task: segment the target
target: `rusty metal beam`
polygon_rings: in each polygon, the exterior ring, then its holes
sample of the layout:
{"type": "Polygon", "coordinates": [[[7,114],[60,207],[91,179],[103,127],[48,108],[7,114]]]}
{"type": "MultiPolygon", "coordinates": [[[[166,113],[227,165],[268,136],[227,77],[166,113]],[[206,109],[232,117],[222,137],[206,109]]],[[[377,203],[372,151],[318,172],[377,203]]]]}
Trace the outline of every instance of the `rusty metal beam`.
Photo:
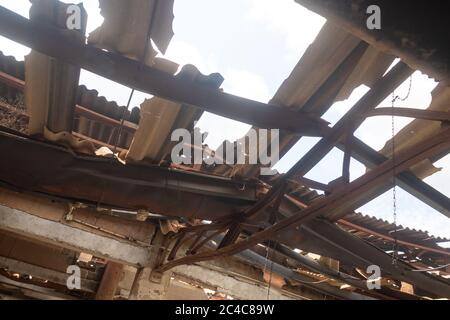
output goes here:
{"type": "Polygon", "coordinates": [[[117,54],[101,50],[92,46],[77,43],[68,35],[55,28],[25,18],[3,7],[0,7],[0,33],[6,37],[47,55],[52,56],[132,88],[173,101],[197,106],[205,111],[254,125],[261,128],[276,128],[294,132],[305,135],[322,136],[322,129],[326,126],[326,122],[320,119],[301,112],[296,112],[283,107],[266,104],[203,87],[148,66],[144,66],[138,62],[117,54]]]}
{"type": "Polygon", "coordinates": [[[147,165],[124,165],[111,159],[84,155],[76,155],[62,147],[30,139],[24,136],[13,135],[0,130],[0,148],[8,151],[7,156],[0,158],[0,181],[18,189],[67,199],[75,202],[79,201],[96,206],[101,206],[132,210],[145,209],[153,213],[171,216],[194,216],[201,219],[216,220],[234,213],[236,206],[246,206],[256,201],[257,185],[252,181],[242,182],[231,179],[147,165]],[[35,173],[39,173],[38,183],[27,179],[31,177],[37,177],[35,173]],[[24,151],[33,157],[23,157],[24,151]],[[243,182],[246,187],[242,190],[243,182]]]}
{"type": "Polygon", "coordinates": [[[25,87],[25,82],[4,72],[0,71],[0,82],[1,82],[7,85],[12,88],[19,90],[23,92],[25,87]]]}
{"type": "Polygon", "coordinates": [[[121,279],[123,275],[123,265],[118,263],[112,262],[108,262],[107,264],[95,296],[95,300],[111,300],[114,298],[116,290],[121,279]]]}

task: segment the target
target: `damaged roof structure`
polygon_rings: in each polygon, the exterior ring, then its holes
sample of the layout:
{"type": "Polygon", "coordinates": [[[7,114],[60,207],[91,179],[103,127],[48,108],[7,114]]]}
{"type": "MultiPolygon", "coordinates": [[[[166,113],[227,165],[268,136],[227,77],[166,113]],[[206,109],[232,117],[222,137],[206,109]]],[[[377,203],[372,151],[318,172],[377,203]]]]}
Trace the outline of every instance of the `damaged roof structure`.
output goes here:
{"type": "MultiPolygon", "coordinates": [[[[0,299],[266,299],[269,291],[271,299],[450,299],[450,250],[438,245],[450,239],[435,237],[424,231],[409,229],[354,211],[396,185],[450,219],[450,198],[422,180],[438,171],[432,164],[450,152],[450,98],[448,49],[434,33],[436,29],[447,30],[440,8],[430,4],[430,19],[414,20],[420,13],[420,7],[408,9],[414,25],[399,23],[391,13],[383,19],[383,30],[368,30],[365,25],[367,1],[296,0],[301,5],[329,19],[268,104],[228,94],[220,88],[224,79],[219,73],[204,75],[193,65],[181,66],[162,57],[172,40],[173,0],[99,1],[104,23],[86,37],[87,13],[80,4],[81,27],[70,31],[66,23],[69,5],[55,0],[32,1],[30,20],[0,6],[0,34],[33,49],[23,62],[0,53],[0,276],[0,299]],[[170,138],[176,128],[194,132],[196,123],[205,111],[252,125],[254,129],[279,129],[279,152],[282,157],[303,137],[321,138],[286,174],[260,175],[261,164],[175,164],[170,157],[176,143],[170,138]],[[416,70],[422,70],[439,83],[432,93],[432,102],[427,110],[376,107],[416,70]],[[81,68],[153,96],[138,107],[121,106],[78,83],[81,68]],[[382,115],[416,118],[380,150],[375,150],[353,135],[366,118],[382,115]],[[335,146],[344,152],[341,177],[327,184],[304,178],[335,146]],[[360,84],[371,88],[333,127],[321,118],[335,102],[345,100],[360,84]],[[351,157],[361,162],[368,171],[350,182],[349,165],[351,157]],[[67,269],[76,265],[80,271],[80,287],[69,289],[67,269]],[[380,288],[372,289],[370,266],[380,267],[380,288]],[[401,60],[389,69],[397,57],[401,60]]],[[[402,1],[375,1],[386,13],[400,9],[402,1]]],[[[225,141],[222,150],[237,149],[237,142],[225,141]]]]}

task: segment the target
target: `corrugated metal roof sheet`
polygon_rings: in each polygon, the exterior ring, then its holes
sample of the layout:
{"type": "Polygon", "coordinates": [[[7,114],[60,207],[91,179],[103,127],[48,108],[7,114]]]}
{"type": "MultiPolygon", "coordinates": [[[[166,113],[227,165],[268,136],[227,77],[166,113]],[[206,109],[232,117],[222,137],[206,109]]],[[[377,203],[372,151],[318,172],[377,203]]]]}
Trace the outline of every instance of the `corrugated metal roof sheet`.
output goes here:
{"type": "MultiPolygon", "coordinates": [[[[119,126],[119,122],[126,106],[120,106],[115,102],[110,102],[104,97],[100,96],[96,90],[89,90],[83,85],[78,87],[76,100],[78,105],[104,116],[118,121],[114,126],[105,122],[93,120],[77,112],[75,114],[73,131],[85,136],[101,142],[108,143],[115,141],[114,128],[119,126]]],[[[6,56],[0,51],[0,71],[12,76],[21,81],[23,86],[25,78],[25,66],[24,61],[17,61],[14,57],[6,56]]],[[[0,82],[0,96],[7,100],[11,104],[16,106],[18,101],[23,101],[23,91],[0,82]]],[[[127,110],[124,114],[124,118],[136,127],[139,122],[140,114],[140,108],[134,107],[131,112],[127,110]]],[[[132,140],[134,131],[132,132],[124,130],[118,146],[127,150],[132,140]]]]}
{"type": "Polygon", "coordinates": [[[165,52],[174,33],[172,29],[173,15],[173,0],[155,1],[157,0],[99,0],[101,12],[105,19],[102,25],[90,34],[88,40],[89,43],[106,50],[118,52],[130,58],[140,61],[144,55],[144,51],[148,45],[145,61],[146,64],[151,65],[156,64],[154,58],[157,53],[152,47],[150,39],[147,39],[148,31],[151,30],[151,38],[162,53],[165,52]]]}
{"type": "Polygon", "coordinates": [[[383,234],[387,234],[392,236],[393,231],[397,229],[396,235],[399,239],[425,245],[432,246],[436,246],[436,242],[445,242],[450,241],[450,238],[435,237],[435,236],[429,234],[425,231],[413,229],[408,228],[401,225],[394,225],[394,224],[382,219],[367,215],[363,215],[362,213],[352,213],[345,216],[344,219],[350,222],[364,227],[383,234]]]}
{"type": "MultiPolygon", "coordinates": [[[[141,106],[141,120],[133,141],[127,155],[127,159],[135,161],[140,161],[145,159],[153,163],[160,163],[169,155],[174,144],[171,140],[171,134],[176,129],[185,129],[192,131],[196,122],[200,117],[203,112],[197,107],[188,105],[184,105],[157,97],[154,97],[145,101],[141,106]]],[[[187,79],[207,87],[218,89],[223,81],[223,77],[217,73],[206,76],[201,74],[195,66],[191,65],[187,65],[175,76],[179,78],[187,79]]]]}

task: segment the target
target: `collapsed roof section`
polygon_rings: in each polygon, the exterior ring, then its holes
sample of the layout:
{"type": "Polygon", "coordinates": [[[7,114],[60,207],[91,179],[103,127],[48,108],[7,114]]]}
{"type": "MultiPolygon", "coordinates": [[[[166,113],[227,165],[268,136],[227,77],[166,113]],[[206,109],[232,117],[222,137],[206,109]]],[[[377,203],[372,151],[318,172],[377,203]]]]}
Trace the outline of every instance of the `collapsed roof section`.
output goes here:
{"type": "MultiPolygon", "coordinates": [[[[430,238],[422,232],[407,230],[355,214],[354,210],[392,187],[393,171],[399,185],[448,217],[450,208],[449,198],[420,180],[432,172],[429,165],[450,150],[446,113],[447,87],[442,83],[435,93],[429,110],[441,113],[413,113],[428,120],[416,120],[396,136],[401,141],[394,158],[390,160],[389,146],[378,153],[352,134],[370,112],[414,71],[402,61],[385,74],[395,57],[378,46],[368,44],[329,20],[270,102],[266,104],[226,94],[219,89],[223,79],[219,74],[203,75],[193,66],[185,66],[178,72],[178,64],[157,57],[149,39],[164,53],[172,35],[172,1],[135,0],[125,7],[123,1],[99,1],[106,22],[89,37],[87,45],[55,21],[46,26],[32,17],[30,21],[0,7],[0,33],[34,49],[25,63],[0,56],[0,91],[4,100],[0,108],[12,114],[14,124],[0,130],[0,148],[7,151],[0,161],[2,189],[0,229],[4,232],[27,236],[54,245],[60,243],[74,251],[85,252],[119,263],[163,272],[174,268],[186,278],[206,284],[206,279],[195,279],[184,264],[202,265],[203,261],[235,255],[243,265],[264,271],[270,257],[274,272],[288,283],[285,287],[302,286],[315,298],[325,295],[340,299],[450,297],[447,266],[450,252],[436,243],[447,239],[430,238]],[[174,129],[183,128],[191,131],[204,110],[252,124],[256,128],[280,128],[280,153],[284,155],[302,136],[317,136],[322,138],[288,173],[267,178],[258,176],[260,165],[174,165],[169,156],[174,143],[169,138],[174,129]],[[156,95],[131,111],[99,96],[97,92],[78,85],[78,75],[81,67],[133,88],[156,95]],[[325,185],[303,178],[335,145],[345,151],[342,178],[325,185]],[[335,126],[329,127],[320,117],[337,101],[345,99],[362,83],[371,88],[335,126]],[[381,292],[367,290],[365,269],[372,264],[380,266],[384,280],[381,292]],[[348,174],[350,156],[359,160],[370,169],[364,176],[350,182],[348,174]],[[35,200],[52,212],[51,224],[45,213],[32,208],[35,200]],[[99,209],[105,216],[101,226],[90,220],[99,209]],[[401,252],[394,266],[391,251],[393,242],[401,252]],[[76,235],[83,226],[78,238],[61,239],[61,232],[76,235]],[[153,230],[151,239],[142,236],[142,228],[153,230]],[[322,255],[319,263],[309,257],[308,252],[322,255]],[[415,290],[401,291],[402,283],[411,284],[415,290]],[[123,28],[116,28],[118,21],[132,21],[123,28]],[[100,246],[93,246],[87,241],[94,236],[100,246]],[[321,189],[326,193],[321,196],[309,188],[321,189]],[[165,252],[154,252],[151,247],[163,247],[165,252]],[[108,244],[124,250],[113,251],[108,244]],[[6,189],[21,191],[19,196],[6,189]],[[433,125],[422,125],[431,119],[433,125]],[[36,229],[27,228],[31,222],[36,229]],[[299,255],[294,249],[304,250],[299,255]]],[[[145,275],[136,273],[137,283],[145,283],[145,275]]],[[[51,6],[62,6],[58,1],[51,1],[51,6]]],[[[129,296],[139,296],[132,287],[129,296]]]]}

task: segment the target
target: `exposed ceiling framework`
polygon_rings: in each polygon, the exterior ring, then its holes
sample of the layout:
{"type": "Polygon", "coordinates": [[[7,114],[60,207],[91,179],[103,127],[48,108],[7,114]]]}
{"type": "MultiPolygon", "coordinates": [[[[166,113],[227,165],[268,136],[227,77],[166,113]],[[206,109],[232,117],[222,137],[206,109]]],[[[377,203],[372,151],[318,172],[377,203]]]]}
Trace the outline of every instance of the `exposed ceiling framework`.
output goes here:
{"type": "MultiPolygon", "coordinates": [[[[437,244],[449,239],[431,237],[421,231],[407,229],[355,213],[357,209],[391,188],[394,174],[398,185],[444,215],[450,218],[450,199],[421,180],[434,172],[430,165],[450,152],[448,68],[439,46],[428,61],[418,52],[430,43],[415,42],[413,46],[399,46],[391,27],[395,24],[388,18],[386,31],[377,32],[381,40],[359,27],[364,0],[329,8],[329,1],[297,1],[330,18],[290,75],[267,104],[227,94],[220,89],[223,79],[219,74],[203,75],[193,66],[187,65],[177,72],[178,64],[158,57],[146,36],[148,29],[159,51],[164,53],[172,36],[173,0],[158,6],[158,0],[135,0],[132,5],[123,8],[123,1],[100,2],[105,23],[85,41],[80,32],[67,32],[57,19],[45,24],[36,19],[40,5],[33,4],[35,14],[30,21],[0,6],[0,34],[34,49],[25,63],[0,55],[0,117],[0,149],[5,151],[0,159],[0,238],[25,237],[24,249],[32,245],[63,246],[74,258],[78,252],[91,254],[85,267],[97,274],[83,279],[83,288],[75,297],[113,298],[120,291],[120,297],[142,298],[142,287],[148,286],[148,278],[157,276],[161,287],[173,270],[185,281],[208,286],[208,281],[183,268],[187,263],[201,269],[215,265],[224,273],[229,262],[241,278],[251,279],[254,284],[265,283],[266,264],[271,263],[273,273],[280,277],[279,297],[308,298],[332,297],[338,299],[393,299],[450,298],[448,267],[450,252],[437,244]],[[321,138],[286,174],[270,177],[259,176],[260,165],[177,165],[170,162],[170,134],[179,127],[191,131],[204,110],[253,125],[255,129],[280,128],[280,155],[284,154],[302,137],[313,136],[321,138]],[[376,107],[416,70],[423,70],[441,81],[427,110],[403,109],[385,110],[376,107]],[[396,152],[392,158],[390,142],[378,152],[352,135],[366,117],[392,114],[417,118],[395,136],[396,152]],[[129,87],[156,96],[130,111],[77,84],[80,67],[129,87]],[[335,146],[344,151],[342,177],[326,185],[304,178],[335,146]],[[371,88],[333,127],[320,118],[336,102],[348,98],[352,91],[363,84],[371,88]],[[365,269],[370,265],[379,265],[383,274],[382,290],[367,290],[365,269]],[[352,156],[368,167],[367,173],[351,182],[349,178],[349,160],[352,156]],[[126,284],[116,276],[123,264],[135,267],[135,281],[126,284]],[[391,253],[394,243],[401,252],[394,266],[391,253]],[[114,21],[133,21],[127,28],[114,28],[114,21]],[[386,73],[396,55],[403,59],[386,73]],[[322,196],[309,188],[325,190],[322,196]],[[315,261],[309,253],[321,256],[315,261]],[[66,95],[51,94],[56,90],[66,95]]],[[[12,288],[20,287],[20,296],[69,298],[73,294],[62,287],[65,262],[52,273],[52,265],[39,262],[25,250],[16,256],[0,255],[0,294],[17,296],[12,288]],[[43,282],[23,278],[20,286],[9,271],[49,279],[54,287],[43,289],[43,282]]],[[[57,11],[64,5],[54,0],[49,6],[57,11]]],[[[425,34],[431,30],[424,26],[419,31],[425,34]]],[[[51,252],[57,262],[60,253],[51,252]]],[[[5,239],[0,246],[9,247],[5,239]]]]}

